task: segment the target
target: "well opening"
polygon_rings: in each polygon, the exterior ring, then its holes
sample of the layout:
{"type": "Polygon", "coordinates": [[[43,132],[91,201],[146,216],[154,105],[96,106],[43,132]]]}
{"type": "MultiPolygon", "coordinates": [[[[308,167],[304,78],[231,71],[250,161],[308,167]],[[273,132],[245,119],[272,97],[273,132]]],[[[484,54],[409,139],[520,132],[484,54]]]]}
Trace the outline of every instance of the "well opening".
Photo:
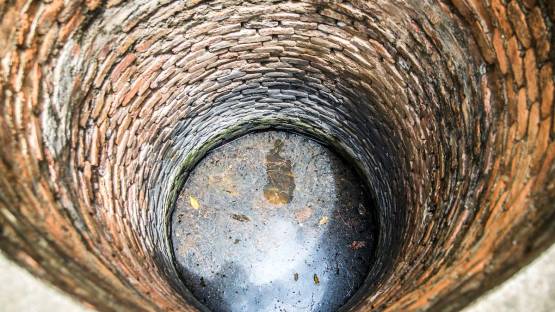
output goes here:
{"type": "Polygon", "coordinates": [[[362,287],[374,262],[378,237],[377,208],[364,180],[349,163],[330,148],[305,136],[291,132],[271,130],[246,134],[210,151],[190,172],[177,199],[171,222],[172,243],[178,269],[185,284],[201,304],[213,311],[260,311],[272,310],[335,311],[347,302],[350,297],[362,287]]]}

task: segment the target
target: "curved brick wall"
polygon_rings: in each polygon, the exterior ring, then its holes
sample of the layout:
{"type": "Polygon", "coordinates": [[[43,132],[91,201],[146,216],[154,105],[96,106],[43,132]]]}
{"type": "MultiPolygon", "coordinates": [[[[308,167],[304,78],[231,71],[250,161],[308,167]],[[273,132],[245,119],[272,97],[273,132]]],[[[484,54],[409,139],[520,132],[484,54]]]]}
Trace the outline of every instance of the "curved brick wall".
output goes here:
{"type": "Polygon", "coordinates": [[[2,101],[0,119],[0,246],[9,256],[37,275],[101,310],[194,310],[193,300],[178,278],[168,237],[168,218],[183,176],[208,150],[223,141],[255,129],[285,128],[315,136],[349,155],[365,175],[379,205],[380,237],[375,262],[365,286],[348,305],[353,310],[456,309],[500,282],[552,243],[555,233],[555,167],[552,28],[555,6],[551,1],[522,0],[384,1],[356,1],[331,4],[326,1],[107,1],[52,1],[40,2],[0,2],[0,97],[2,101]]]}

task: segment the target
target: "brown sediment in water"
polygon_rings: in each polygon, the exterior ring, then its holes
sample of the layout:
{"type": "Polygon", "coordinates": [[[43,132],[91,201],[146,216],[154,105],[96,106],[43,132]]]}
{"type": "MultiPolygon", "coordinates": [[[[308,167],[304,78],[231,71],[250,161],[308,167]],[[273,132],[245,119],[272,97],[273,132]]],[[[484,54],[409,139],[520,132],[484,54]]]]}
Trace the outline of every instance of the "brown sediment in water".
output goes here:
{"type": "Polygon", "coordinates": [[[292,172],[291,161],[282,157],[280,153],[284,143],[279,139],[275,141],[274,147],[270,150],[266,156],[266,172],[268,181],[263,190],[265,198],[271,203],[275,205],[281,205],[289,203],[292,199],[295,188],[295,178],[292,172]]]}

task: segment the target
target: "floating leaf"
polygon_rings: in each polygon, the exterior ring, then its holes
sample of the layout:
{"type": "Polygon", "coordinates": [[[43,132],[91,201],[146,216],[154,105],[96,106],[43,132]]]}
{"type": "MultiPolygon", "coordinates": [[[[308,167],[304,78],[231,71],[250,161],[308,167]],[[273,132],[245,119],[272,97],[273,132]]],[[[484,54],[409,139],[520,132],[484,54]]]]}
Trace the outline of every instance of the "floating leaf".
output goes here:
{"type": "Polygon", "coordinates": [[[325,216],[321,218],[319,222],[319,225],[324,225],[328,223],[329,219],[327,216],[325,216]]]}
{"type": "Polygon", "coordinates": [[[354,250],[358,250],[366,247],[366,241],[353,241],[350,246],[351,249],[354,250]]]}
{"type": "Polygon", "coordinates": [[[231,217],[235,220],[242,222],[249,222],[250,220],[251,219],[247,216],[242,214],[232,214],[231,217]]]}
{"type": "Polygon", "coordinates": [[[315,275],[314,273],[313,278],[314,282],[317,286],[320,282],[320,281],[316,273],[315,275]]]}
{"type": "Polygon", "coordinates": [[[190,204],[193,209],[199,209],[200,207],[199,201],[194,197],[193,196],[189,196],[190,198],[190,204]]]}

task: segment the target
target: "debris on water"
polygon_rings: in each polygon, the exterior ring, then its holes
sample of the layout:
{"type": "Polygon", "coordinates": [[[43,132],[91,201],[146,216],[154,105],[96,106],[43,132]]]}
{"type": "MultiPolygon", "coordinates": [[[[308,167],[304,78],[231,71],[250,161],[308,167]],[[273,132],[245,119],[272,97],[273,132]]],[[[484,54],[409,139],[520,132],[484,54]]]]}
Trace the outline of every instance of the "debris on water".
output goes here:
{"type": "Polygon", "coordinates": [[[367,244],[366,241],[353,241],[350,246],[351,249],[354,250],[358,250],[362,248],[365,248],[367,244]]]}
{"type": "Polygon", "coordinates": [[[321,218],[319,222],[319,225],[324,225],[328,223],[329,219],[327,216],[325,216],[321,218]]]}
{"type": "Polygon", "coordinates": [[[318,285],[320,283],[319,276],[318,278],[317,274],[314,274],[313,276],[314,284],[318,285]]]}
{"type": "Polygon", "coordinates": [[[358,211],[361,216],[366,216],[367,214],[367,208],[361,203],[359,203],[358,210],[358,211]]]}
{"type": "Polygon", "coordinates": [[[235,220],[239,221],[240,222],[249,222],[250,220],[251,219],[247,216],[243,214],[232,214],[231,217],[235,220]]]}
{"type": "Polygon", "coordinates": [[[295,213],[295,218],[298,223],[303,223],[309,219],[312,215],[314,210],[309,207],[306,207],[295,213]]]}
{"type": "Polygon", "coordinates": [[[299,274],[298,273],[294,273],[294,281],[298,281],[299,277],[299,274]]]}
{"type": "Polygon", "coordinates": [[[193,209],[198,210],[200,207],[199,201],[193,196],[191,195],[189,196],[190,202],[190,204],[193,209]]]}
{"type": "Polygon", "coordinates": [[[292,163],[290,159],[284,158],[281,154],[284,144],[282,140],[279,139],[274,142],[274,146],[266,156],[266,170],[268,182],[264,187],[263,195],[271,204],[278,205],[283,205],[291,202],[296,185],[294,175],[292,169],[292,163]]]}

